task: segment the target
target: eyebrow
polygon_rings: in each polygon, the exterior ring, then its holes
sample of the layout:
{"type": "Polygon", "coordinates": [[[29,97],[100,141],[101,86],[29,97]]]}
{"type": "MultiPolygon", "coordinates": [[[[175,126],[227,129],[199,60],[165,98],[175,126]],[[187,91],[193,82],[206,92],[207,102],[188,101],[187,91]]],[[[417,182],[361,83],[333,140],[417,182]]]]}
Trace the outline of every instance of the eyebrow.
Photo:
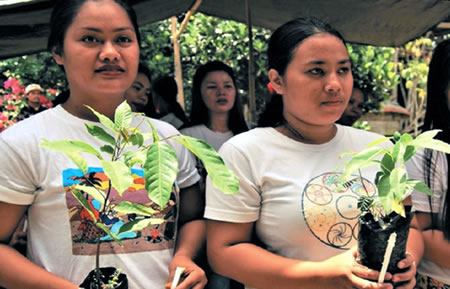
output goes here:
{"type": "MultiPolygon", "coordinates": [[[[86,30],[96,32],[101,33],[104,32],[100,29],[93,27],[81,27],[82,30],[86,30]]],[[[119,32],[129,30],[133,31],[135,30],[131,27],[120,27],[113,30],[115,32],[119,32]]]]}
{"type": "MultiPolygon", "coordinates": [[[[313,60],[305,64],[310,65],[321,65],[325,64],[325,61],[319,60],[313,60]]],[[[338,64],[342,65],[344,64],[351,63],[350,59],[343,59],[338,62],[338,64]]]]}

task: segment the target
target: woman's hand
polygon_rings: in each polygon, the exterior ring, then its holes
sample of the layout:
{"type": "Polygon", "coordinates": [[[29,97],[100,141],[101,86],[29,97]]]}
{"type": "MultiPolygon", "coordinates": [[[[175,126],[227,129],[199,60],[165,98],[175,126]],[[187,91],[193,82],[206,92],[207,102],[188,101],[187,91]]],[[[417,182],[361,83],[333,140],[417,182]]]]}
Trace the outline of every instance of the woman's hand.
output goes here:
{"type": "Polygon", "coordinates": [[[400,273],[394,274],[392,278],[393,283],[405,282],[406,283],[396,287],[398,289],[411,289],[415,287],[416,281],[415,277],[416,273],[417,266],[416,265],[416,261],[412,253],[406,252],[406,257],[398,263],[398,268],[401,269],[407,269],[407,271],[400,273]]]}
{"type": "MultiPolygon", "coordinates": [[[[321,263],[324,272],[328,272],[327,274],[328,284],[333,284],[333,288],[353,288],[388,289],[393,289],[392,285],[388,283],[378,284],[377,281],[379,276],[379,272],[371,269],[357,262],[357,258],[356,248],[353,248],[343,253],[335,256],[321,263]]],[[[391,274],[387,273],[384,280],[388,280],[392,277],[391,274]]]]}
{"type": "Polygon", "coordinates": [[[170,264],[169,269],[169,278],[168,282],[165,286],[165,289],[170,289],[172,284],[175,273],[176,267],[181,267],[185,268],[185,269],[181,276],[180,280],[176,289],[202,289],[206,285],[207,281],[206,275],[204,271],[189,258],[184,256],[174,256],[170,264]]]}

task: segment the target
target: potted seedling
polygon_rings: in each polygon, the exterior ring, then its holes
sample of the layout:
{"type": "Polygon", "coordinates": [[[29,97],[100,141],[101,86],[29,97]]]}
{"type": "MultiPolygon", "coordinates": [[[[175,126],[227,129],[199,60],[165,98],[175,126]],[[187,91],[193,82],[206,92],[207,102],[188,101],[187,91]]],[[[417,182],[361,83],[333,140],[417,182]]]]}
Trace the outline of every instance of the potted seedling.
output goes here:
{"type": "Polygon", "coordinates": [[[412,216],[411,207],[405,207],[402,202],[412,189],[432,196],[430,188],[424,183],[418,180],[408,178],[404,164],[413,157],[418,150],[427,148],[443,152],[450,153],[450,145],[434,138],[439,131],[434,129],[423,133],[414,138],[409,133],[395,133],[392,137],[381,138],[371,143],[362,152],[352,153],[351,159],[345,164],[340,184],[345,187],[354,182],[358,182],[362,184],[361,194],[358,201],[359,217],[358,246],[358,257],[360,262],[367,267],[378,270],[382,272],[380,278],[384,278],[385,271],[396,273],[401,271],[397,266],[398,262],[405,257],[407,239],[409,231],[409,226],[412,216]],[[363,177],[360,168],[375,165],[379,167],[374,181],[378,193],[370,193],[364,185],[363,177]],[[394,145],[385,145],[390,139],[394,145]]]}
{"type": "Polygon", "coordinates": [[[150,227],[164,223],[163,216],[170,215],[175,199],[174,191],[178,189],[175,182],[177,174],[178,164],[177,156],[173,148],[166,142],[170,139],[179,142],[201,160],[211,178],[213,185],[225,193],[232,194],[238,192],[239,184],[237,177],[225,166],[223,161],[214,149],[202,140],[179,134],[161,138],[149,119],[143,117],[137,125],[133,126],[133,114],[129,105],[125,101],[115,110],[114,121],[88,107],[98,118],[103,127],[86,123],[86,127],[91,136],[105,143],[99,151],[88,143],[76,140],[43,140],[41,147],[66,154],[79,169],[79,175],[70,176],[74,183],[68,189],[71,198],[68,202],[74,204],[71,210],[71,216],[78,221],[72,232],[76,239],[95,246],[96,265],[79,287],[89,289],[110,289],[127,288],[127,276],[120,271],[124,268],[100,267],[100,257],[103,243],[116,243],[123,247],[134,238],[145,234],[152,238],[150,227]],[[85,154],[92,156],[101,164],[99,168],[88,167],[88,162],[85,154]],[[150,125],[152,133],[142,133],[140,128],[145,125],[150,125]],[[136,201],[122,201],[123,194],[128,194],[128,198],[136,201]],[[136,171],[136,166],[143,169],[136,171]],[[106,160],[103,155],[109,156],[106,160]]]}

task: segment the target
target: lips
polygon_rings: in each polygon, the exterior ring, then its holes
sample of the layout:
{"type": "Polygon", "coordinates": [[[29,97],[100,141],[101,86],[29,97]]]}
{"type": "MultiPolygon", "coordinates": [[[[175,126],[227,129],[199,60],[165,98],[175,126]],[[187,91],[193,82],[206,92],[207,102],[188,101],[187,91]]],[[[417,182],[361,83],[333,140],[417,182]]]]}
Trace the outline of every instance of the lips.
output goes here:
{"type": "Polygon", "coordinates": [[[98,68],[94,71],[97,73],[118,73],[116,72],[123,73],[125,71],[124,69],[117,65],[105,65],[98,68]]]}
{"type": "Polygon", "coordinates": [[[219,104],[227,104],[228,102],[228,100],[224,98],[220,98],[216,100],[216,103],[219,104]]]}

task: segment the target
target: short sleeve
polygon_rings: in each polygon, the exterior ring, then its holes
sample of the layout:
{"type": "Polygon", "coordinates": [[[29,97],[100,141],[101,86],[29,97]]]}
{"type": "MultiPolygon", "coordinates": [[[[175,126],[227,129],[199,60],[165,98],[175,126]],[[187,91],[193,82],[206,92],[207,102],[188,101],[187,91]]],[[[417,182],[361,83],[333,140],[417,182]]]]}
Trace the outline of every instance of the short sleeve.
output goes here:
{"type": "Polygon", "coordinates": [[[249,159],[244,152],[231,143],[227,142],[222,147],[219,152],[228,168],[229,168],[236,174],[239,179],[240,188],[238,193],[234,195],[225,194],[213,186],[209,177],[207,177],[206,188],[206,199],[205,218],[215,220],[240,223],[249,222],[253,222],[257,220],[259,216],[261,202],[261,198],[259,186],[254,180],[259,179],[254,176],[254,169],[249,159]]]}

